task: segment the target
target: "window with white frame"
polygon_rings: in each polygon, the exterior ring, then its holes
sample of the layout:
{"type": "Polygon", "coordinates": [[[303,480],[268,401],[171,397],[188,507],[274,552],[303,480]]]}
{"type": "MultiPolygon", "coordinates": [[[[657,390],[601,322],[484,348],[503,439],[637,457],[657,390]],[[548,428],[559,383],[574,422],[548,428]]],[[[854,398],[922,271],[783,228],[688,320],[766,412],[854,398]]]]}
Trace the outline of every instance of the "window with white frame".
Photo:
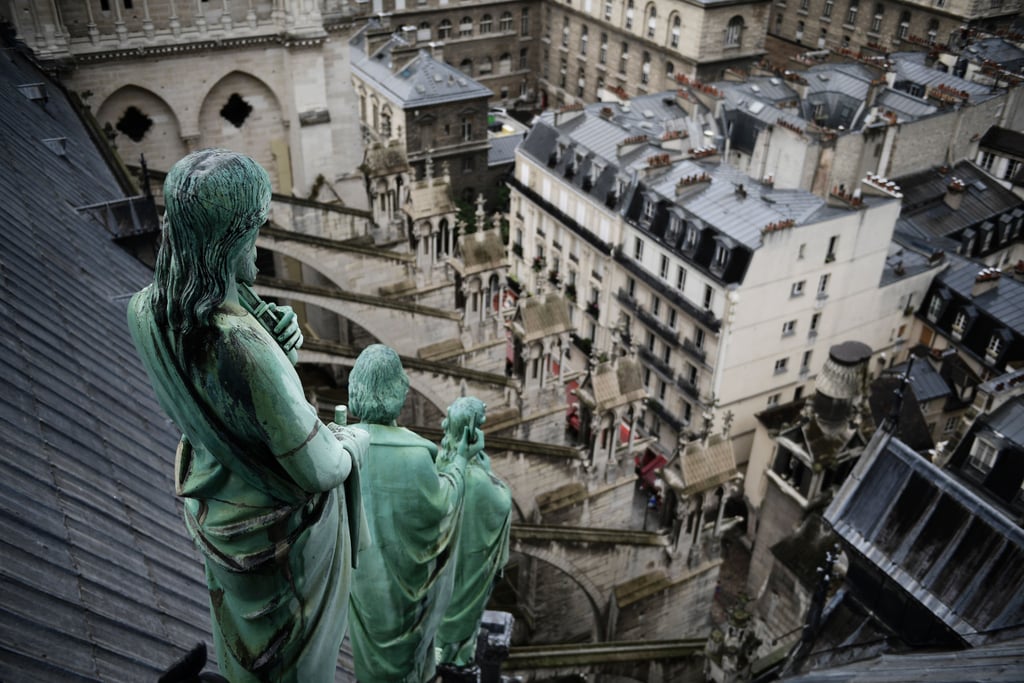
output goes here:
{"type": "Polygon", "coordinates": [[[995,463],[998,451],[995,445],[981,437],[976,437],[969,454],[969,463],[975,468],[983,472],[989,472],[995,463]]]}
{"type": "Polygon", "coordinates": [[[671,329],[675,330],[677,326],[677,311],[673,308],[669,307],[668,312],[668,324],[671,329]]]}
{"type": "Polygon", "coordinates": [[[962,336],[965,330],[967,321],[967,314],[963,311],[959,311],[956,315],[952,327],[952,331],[955,335],[962,336]]]}
{"type": "Polygon", "coordinates": [[[809,334],[816,335],[820,324],[821,317],[821,313],[814,313],[811,318],[809,326],[809,334]]]}
{"type": "Polygon", "coordinates": [[[792,283],[791,288],[791,297],[802,296],[804,293],[805,285],[806,281],[803,280],[792,283]]]}
{"type": "Polygon", "coordinates": [[[703,307],[705,310],[709,310],[712,308],[714,295],[714,289],[710,285],[706,285],[705,288],[703,300],[703,307]]]}
{"type": "Polygon", "coordinates": [[[830,280],[830,274],[826,273],[820,276],[817,291],[818,297],[821,298],[827,295],[828,288],[830,280]]]}
{"type": "Polygon", "coordinates": [[[986,348],[986,357],[993,360],[999,357],[1004,347],[1004,339],[998,334],[993,334],[990,339],[986,348]]]}
{"type": "Polygon", "coordinates": [[[698,349],[703,349],[705,341],[705,333],[702,328],[696,327],[694,334],[694,346],[698,349]]]}
{"type": "Polygon", "coordinates": [[[944,304],[943,300],[937,293],[930,298],[927,314],[928,319],[933,322],[937,321],[944,304]]]}
{"type": "Polygon", "coordinates": [[[855,25],[857,20],[857,16],[859,11],[859,7],[858,0],[851,0],[850,4],[847,11],[846,21],[845,23],[849,25],[855,25]]]}
{"type": "Polygon", "coordinates": [[[589,29],[587,25],[584,25],[581,30],[580,40],[579,47],[579,53],[584,56],[586,55],[589,38],[589,29]]]}
{"type": "Polygon", "coordinates": [[[473,22],[472,18],[467,16],[468,17],[463,17],[460,21],[460,37],[468,37],[472,35],[473,31],[473,22]]]}
{"type": "Polygon", "coordinates": [[[480,22],[479,26],[479,30],[480,34],[488,34],[492,32],[493,22],[492,16],[488,14],[484,14],[480,22]]]}
{"type": "Polygon", "coordinates": [[[768,396],[767,401],[767,406],[770,407],[776,406],[780,403],[781,393],[776,393],[768,396]]]}
{"type": "Polygon", "coordinates": [[[686,278],[686,269],[682,266],[678,266],[677,270],[676,287],[678,290],[683,291],[685,286],[686,278]]]}
{"type": "Polygon", "coordinates": [[[509,32],[513,30],[513,18],[511,12],[504,12],[501,16],[499,26],[500,31],[505,32],[509,32]]]}
{"type": "Polygon", "coordinates": [[[670,46],[676,49],[679,45],[681,30],[681,18],[677,15],[673,17],[670,40],[670,46]]]}
{"type": "Polygon", "coordinates": [[[634,8],[634,0],[627,0],[627,3],[625,15],[625,27],[627,30],[631,30],[633,26],[634,8]]]}
{"type": "Polygon", "coordinates": [[[795,334],[796,320],[790,320],[783,323],[782,330],[782,336],[790,336],[795,334]]]}
{"type": "Polygon", "coordinates": [[[651,310],[652,314],[655,318],[659,318],[661,306],[661,301],[659,297],[653,294],[652,293],[651,310]]]}
{"type": "Polygon", "coordinates": [[[669,260],[666,255],[662,254],[660,257],[659,272],[659,276],[663,279],[667,279],[669,268],[669,260]]]}
{"type": "Polygon", "coordinates": [[[788,357],[784,358],[781,358],[775,361],[774,366],[774,374],[781,374],[786,372],[788,368],[788,357]]]}
{"type": "Polygon", "coordinates": [[[607,33],[602,33],[599,46],[599,64],[605,64],[607,59],[608,41],[607,33]]]}
{"type": "Polygon", "coordinates": [[[724,269],[728,260],[729,250],[724,244],[718,243],[715,250],[713,266],[717,269],[724,269]]]}
{"type": "Polygon", "coordinates": [[[643,256],[644,244],[643,240],[639,237],[635,237],[634,242],[634,248],[633,253],[634,259],[638,261],[642,260],[643,256]]]}
{"type": "Polygon", "coordinates": [[[654,39],[657,31],[657,26],[656,7],[652,4],[649,9],[647,25],[646,36],[649,39],[654,39]]]}
{"type": "Polygon", "coordinates": [[[450,21],[445,19],[439,23],[438,33],[439,39],[443,39],[442,40],[450,38],[452,29],[452,25],[450,21]]]}
{"type": "Polygon", "coordinates": [[[643,216],[643,220],[645,223],[649,223],[653,220],[655,212],[656,206],[655,201],[649,199],[644,202],[643,216]]]}

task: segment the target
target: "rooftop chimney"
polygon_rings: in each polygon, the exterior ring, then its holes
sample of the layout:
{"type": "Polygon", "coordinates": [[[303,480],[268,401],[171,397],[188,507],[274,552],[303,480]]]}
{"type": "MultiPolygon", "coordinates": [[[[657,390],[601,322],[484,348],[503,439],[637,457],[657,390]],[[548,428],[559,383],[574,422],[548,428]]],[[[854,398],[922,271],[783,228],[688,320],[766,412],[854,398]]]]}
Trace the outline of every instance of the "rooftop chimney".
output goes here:
{"type": "Polygon", "coordinates": [[[991,290],[998,288],[999,281],[1002,275],[1000,270],[996,268],[986,268],[978,272],[971,290],[971,297],[975,298],[991,290]]]}
{"type": "Polygon", "coordinates": [[[862,342],[849,341],[832,346],[829,351],[829,356],[816,380],[813,405],[818,422],[824,430],[837,430],[843,427],[853,415],[853,406],[862,393],[866,382],[867,363],[871,356],[871,348],[862,342]]]}
{"type": "Polygon", "coordinates": [[[943,199],[945,204],[954,211],[959,209],[965,192],[966,186],[962,180],[954,176],[949,183],[947,187],[947,191],[943,199]]]}

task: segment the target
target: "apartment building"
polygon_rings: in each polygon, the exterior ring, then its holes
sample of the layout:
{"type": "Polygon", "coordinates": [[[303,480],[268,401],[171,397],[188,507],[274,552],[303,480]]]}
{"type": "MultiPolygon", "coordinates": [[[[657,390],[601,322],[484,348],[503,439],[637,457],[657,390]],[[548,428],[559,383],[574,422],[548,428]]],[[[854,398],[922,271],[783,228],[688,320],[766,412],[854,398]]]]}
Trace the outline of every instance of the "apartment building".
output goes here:
{"type": "Polygon", "coordinates": [[[971,0],[937,0],[930,2],[919,0],[902,0],[895,2],[844,0],[777,0],[772,3],[768,30],[772,35],[820,50],[829,49],[844,49],[881,54],[920,47],[931,49],[946,45],[958,46],[976,30],[994,31],[1011,29],[1024,7],[1022,0],[992,0],[988,2],[975,2],[971,0]]]}
{"type": "Polygon", "coordinates": [[[642,427],[665,448],[698,434],[726,429],[734,436],[738,462],[745,462],[753,436],[755,412],[804,394],[834,343],[853,338],[866,343],[876,355],[898,352],[906,332],[909,300],[919,301],[939,261],[891,243],[900,202],[892,198],[866,195],[857,205],[828,201],[804,190],[775,188],[723,164],[707,141],[717,134],[713,121],[674,92],[567,109],[542,116],[517,152],[515,177],[511,182],[511,272],[528,291],[555,286],[569,297],[577,345],[585,353],[613,353],[624,345],[635,345],[644,366],[643,379],[649,395],[642,427]]]}

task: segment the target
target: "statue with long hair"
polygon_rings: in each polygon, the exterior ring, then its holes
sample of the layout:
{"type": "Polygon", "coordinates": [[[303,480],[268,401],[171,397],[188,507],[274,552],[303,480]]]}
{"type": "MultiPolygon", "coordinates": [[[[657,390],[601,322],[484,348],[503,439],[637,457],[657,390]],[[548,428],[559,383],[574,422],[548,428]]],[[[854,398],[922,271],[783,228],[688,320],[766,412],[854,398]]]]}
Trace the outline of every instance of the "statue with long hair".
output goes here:
{"type": "Polygon", "coordinates": [[[454,548],[462,504],[466,463],[483,444],[483,433],[468,427],[452,439],[450,456],[436,462],[437,446],[396,423],[410,384],[397,354],[389,347],[377,344],[367,347],[358,357],[349,376],[349,407],[370,434],[370,448],[362,470],[362,491],[373,544],[361,552],[351,595],[352,614],[351,635],[356,673],[359,683],[424,683],[433,679],[437,663],[434,646],[437,629],[452,594],[454,548]]]}
{"type": "Polygon", "coordinates": [[[350,583],[362,519],[357,465],[367,449],[366,432],[323,422],[306,399],[293,362],[301,337],[291,312],[262,303],[250,288],[256,276],[254,241],[268,216],[271,190],[268,174],[253,159],[224,150],[208,149],[188,155],[173,166],[164,184],[166,215],[153,283],[132,297],[128,317],[132,335],[162,407],[183,433],[174,465],[176,492],[184,498],[185,524],[204,557],[210,596],[214,640],[221,673],[234,683],[253,681],[333,681],[340,645],[346,630],[350,583]]]}
{"type": "MultiPolygon", "coordinates": [[[[464,476],[465,488],[462,519],[458,533],[453,594],[438,631],[437,646],[440,652],[439,660],[443,668],[465,671],[475,669],[477,638],[481,619],[496,579],[508,561],[512,498],[509,487],[492,473],[489,457],[482,449],[468,461],[464,476]]],[[[468,430],[478,431],[485,421],[485,404],[476,397],[461,397],[453,402],[442,425],[445,433],[438,458],[440,463],[449,457],[455,447],[459,435],[468,430]]]]}

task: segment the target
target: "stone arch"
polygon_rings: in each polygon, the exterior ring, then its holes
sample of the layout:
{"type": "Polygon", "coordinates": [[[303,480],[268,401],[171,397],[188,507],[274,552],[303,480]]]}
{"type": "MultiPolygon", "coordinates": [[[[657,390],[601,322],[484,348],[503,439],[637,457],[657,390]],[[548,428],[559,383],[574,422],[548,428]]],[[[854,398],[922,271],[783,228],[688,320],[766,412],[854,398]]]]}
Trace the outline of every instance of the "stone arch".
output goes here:
{"type": "Polygon", "coordinates": [[[125,85],[108,96],[98,109],[96,119],[102,127],[111,126],[117,134],[115,141],[121,157],[129,164],[138,163],[139,155],[145,153],[148,166],[155,170],[167,171],[178,160],[187,154],[188,150],[182,138],[181,127],[178,117],[167,102],[153,91],[134,85],[125,85]],[[130,114],[125,118],[131,108],[143,117],[144,124],[133,128],[130,114]],[[141,130],[142,134],[137,140],[132,138],[141,130]],[[119,129],[119,123],[126,124],[119,129]]]}
{"type": "Polygon", "coordinates": [[[592,581],[579,569],[571,562],[565,558],[557,555],[549,549],[535,547],[513,540],[511,550],[520,554],[543,562],[563,573],[582,590],[593,612],[595,628],[593,636],[594,642],[601,642],[605,639],[606,627],[606,619],[602,605],[606,603],[606,598],[592,581]]]}
{"type": "Polygon", "coordinates": [[[287,149],[287,124],[279,99],[263,80],[242,71],[233,71],[224,76],[211,87],[204,98],[199,113],[200,147],[222,147],[249,155],[266,168],[276,191],[291,194],[291,187],[283,188],[280,184],[281,178],[290,176],[290,158],[279,158],[275,154],[287,149]]]}

